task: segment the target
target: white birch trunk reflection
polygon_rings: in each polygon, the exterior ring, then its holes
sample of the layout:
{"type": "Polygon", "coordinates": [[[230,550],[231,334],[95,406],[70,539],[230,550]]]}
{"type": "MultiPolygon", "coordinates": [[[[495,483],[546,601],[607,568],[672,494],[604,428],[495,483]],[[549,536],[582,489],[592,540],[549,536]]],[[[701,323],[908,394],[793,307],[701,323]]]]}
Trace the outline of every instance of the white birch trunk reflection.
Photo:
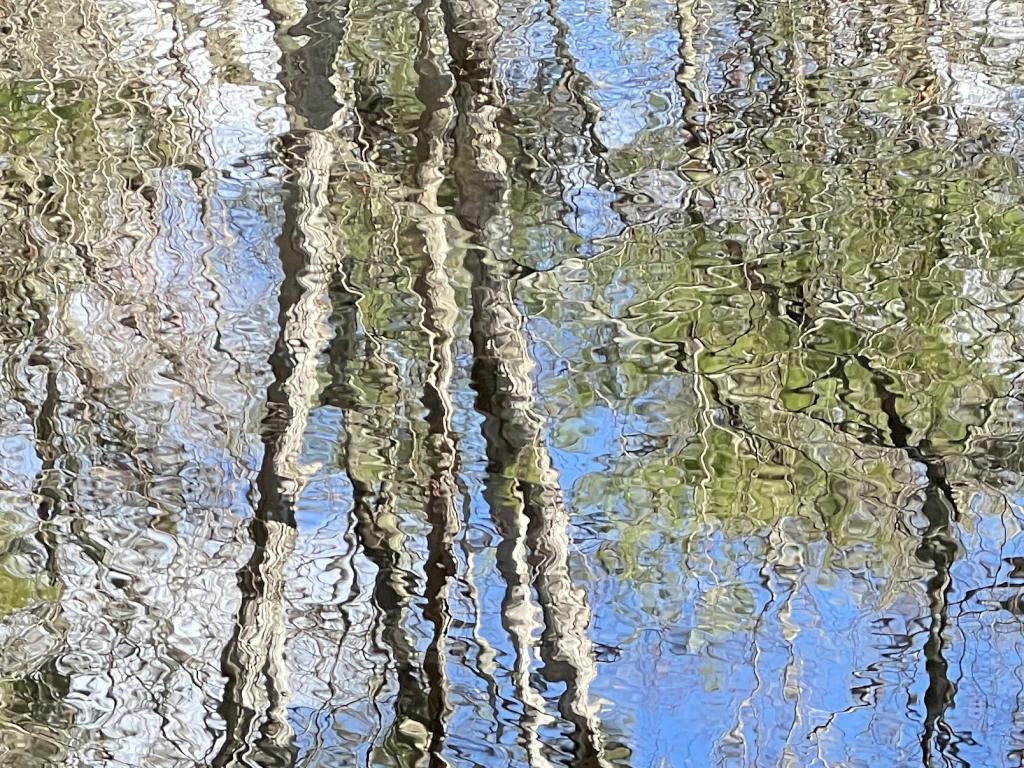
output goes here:
{"type": "Polygon", "coordinates": [[[331,306],[326,294],[336,265],[335,246],[324,225],[323,212],[327,205],[326,187],[333,159],[332,147],[322,135],[311,131],[304,139],[305,145],[292,193],[297,199],[286,204],[285,224],[280,241],[284,277],[280,291],[279,336],[271,366],[275,376],[269,388],[262,464],[255,484],[260,496],[251,526],[254,551],[239,579],[244,591],[235,635],[224,655],[223,663],[228,682],[220,711],[228,729],[214,766],[243,765],[251,752],[273,754],[278,761],[294,761],[293,732],[288,720],[288,665],[285,657],[286,633],[285,573],[296,539],[294,508],[311,472],[301,461],[303,439],[319,388],[318,369],[320,354],[330,336],[327,322],[331,306]]]}
{"type": "Polygon", "coordinates": [[[422,235],[426,262],[416,286],[423,309],[424,327],[429,337],[429,366],[422,399],[427,411],[431,472],[426,513],[428,526],[424,617],[434,626],[423,663],[428,690],[428,716],[430,762],[444,763],[442,756],[450,710],[446,667],[447,639],[450,626],[449,589],[457,569],[453,540],[459,527],[456,505],[458,490],[456,478],[458,445],[453,423],[454,408],[450,391],[454,367],[454,345],[458,313],[455,292],[447,262],[450,250],[445,212],[438,202],[438,192],[444,179],[445,150],[454,116],[452,95],[453,80],[448,67],[448,52],[439,0],[422,0],[414,10],[419,27],[416,66],[418,78],[417,95],[424,108],[417,139],[419,149],[415,180],[419,189],[416,200],[422,212],[416,223],[422,235]]]}
{"type": "Polygon", "coordinates": [[[459,194],[458,217],[474,239],[466,264],[472,276],[472,309],[471,334],[475,357],[473,377],[484,422],[489,466],[487,495],[496,526],[505,539],[499,552],[499,566],[508,585],[502,617],[517,649],[516,678],[528,717],[526,722],[529,758],[542,764],[544,757],[532,739],[545,703],[529,682],[529,658],[534,626],[528,588],[535,587],[544,623],[541,647],[544,677],[566,686],[558,704],[561,715],[574,725],[575,758],[580,765],[602,765],[605,760],[601,725],[588,691],[597,671],[589,631],[590,612],[585,592],[574,587],[570,573],[569,519],[561,498],[557,475],[546,449],[543,420],[538,411],[523,318],[515,302],[511,257],[508,167],[501,151],[500,115],[504,106],[496,76],[493,49],[499,33],[496,4],[487,0],[446,0],[444,5],[451,51],[457,72],[456,99],[457,109],[455,176],[459,194]]]}

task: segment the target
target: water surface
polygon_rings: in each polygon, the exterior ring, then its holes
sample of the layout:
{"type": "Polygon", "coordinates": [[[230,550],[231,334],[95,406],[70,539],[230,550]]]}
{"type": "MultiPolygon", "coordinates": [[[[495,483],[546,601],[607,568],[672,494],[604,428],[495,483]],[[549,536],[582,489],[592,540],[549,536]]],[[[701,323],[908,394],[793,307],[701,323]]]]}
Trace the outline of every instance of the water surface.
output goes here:
{"type": "Polygon", "coordinates": [[[5,765],[172,767],[479,766],[681,768],[691,766],[1015,766],[1024,754],[1024,2],[825,0],[540,0],[0,0],[0,752],[5,765]]]}

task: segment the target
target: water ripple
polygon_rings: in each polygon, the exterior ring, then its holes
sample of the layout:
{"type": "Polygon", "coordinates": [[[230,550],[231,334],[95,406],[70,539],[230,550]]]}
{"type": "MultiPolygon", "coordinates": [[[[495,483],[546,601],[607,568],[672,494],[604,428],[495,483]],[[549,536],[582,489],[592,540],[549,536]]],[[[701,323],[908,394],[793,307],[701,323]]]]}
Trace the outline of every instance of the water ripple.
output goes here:
{"type": "Polygon", "coordinates": [[[1023,32],[1020,3],[750,3],[745,0],[537,0],[305,0],[0,2],[0,735],[0,756],[10,765],[246,766],[528,766],[1015,765],[1024,753],[1019,715],[1022,601],[1021,314],[1023,32]]]}

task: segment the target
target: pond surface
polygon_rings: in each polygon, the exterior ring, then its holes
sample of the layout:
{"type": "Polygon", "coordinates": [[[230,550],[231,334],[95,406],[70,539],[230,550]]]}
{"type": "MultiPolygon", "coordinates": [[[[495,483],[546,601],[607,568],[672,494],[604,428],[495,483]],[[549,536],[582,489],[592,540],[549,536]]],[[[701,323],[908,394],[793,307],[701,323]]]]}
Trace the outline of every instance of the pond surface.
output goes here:
{"type": "Polygon", "coordinates": [[[759,0],[0,0],[0,758],[6,766],[275,767],[352,766],[670,768],[697,766],[1021,766],[1024,744],[1024,3],[999,0],[759,0]]]}

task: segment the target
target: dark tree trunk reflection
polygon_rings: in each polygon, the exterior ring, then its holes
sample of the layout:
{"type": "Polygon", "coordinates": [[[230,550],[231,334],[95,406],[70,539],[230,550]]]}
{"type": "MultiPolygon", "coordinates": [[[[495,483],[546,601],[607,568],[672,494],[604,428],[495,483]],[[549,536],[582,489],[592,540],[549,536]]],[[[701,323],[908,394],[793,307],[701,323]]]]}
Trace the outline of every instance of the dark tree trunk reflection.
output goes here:
{"type": "MultiPolygon", "coordinates": [[[[295,506],[306,480],[299,462],[304,433],[319,385],[317,372],[329,308],[325,300],[336,260],[331,241],[315,222],[334,157],[329,143],[315,130],[291,135],[285,146],[284,218],[277,246],[283,274],[278,297],[278,335],[270,362],[272,378],[268,387],[262,432],[263,456],[253,486],[257,497],[250,527],[253,552],[237,578],[242,597],[234,633],[221,658],[227,683],[218,712],[225,722],[225,738],[212,763],[216,768],[248,764],[290,767],[298,756],[288,715],[288,664],[285,656],[286,618],[285,573],[297,538],[295,506]]],[[[302,24],[315,32],[294,57],[284,57],[282,82],[298,131],[326,128],[337,109],[330,80],[342,32],[343,11],[334,3],[310,2],[302,24]]]]}
{"type": "Polygon", "coordinates": [[[458,194],[457,217],[473,238],[465,264],[471,276],[471,338],[474,354],[472,378],[482,416],[488,463],[485,495],[503,541],[499,546],[499,568],[507,584],[502,620],[517,653],[515,678],[524,709],[524,736],[531,759],[543,759],[534,739],[542,707],[529,681],[529,588],[536,589],[544,624],[541,647],[544,677],[564,686],[558,710],[574,729],[574,759],[577,765],[603,765],[603,737],[598,717],[589,698],[589,685],[595,675],[595,660],[588,632],[590,615],[585,593],[573,586],[569,570],[569,522],[545,442],[542,419],[538,414],[523,318],[514,300],[514,271],[509,254],[508,166],[501,152],[502,135],[497,122],[504,105],[496,75],[493,48],[499,30],[496,5],[486,0],[443,0],[443,7],[456,78],[455,180],[458,194]]]}

